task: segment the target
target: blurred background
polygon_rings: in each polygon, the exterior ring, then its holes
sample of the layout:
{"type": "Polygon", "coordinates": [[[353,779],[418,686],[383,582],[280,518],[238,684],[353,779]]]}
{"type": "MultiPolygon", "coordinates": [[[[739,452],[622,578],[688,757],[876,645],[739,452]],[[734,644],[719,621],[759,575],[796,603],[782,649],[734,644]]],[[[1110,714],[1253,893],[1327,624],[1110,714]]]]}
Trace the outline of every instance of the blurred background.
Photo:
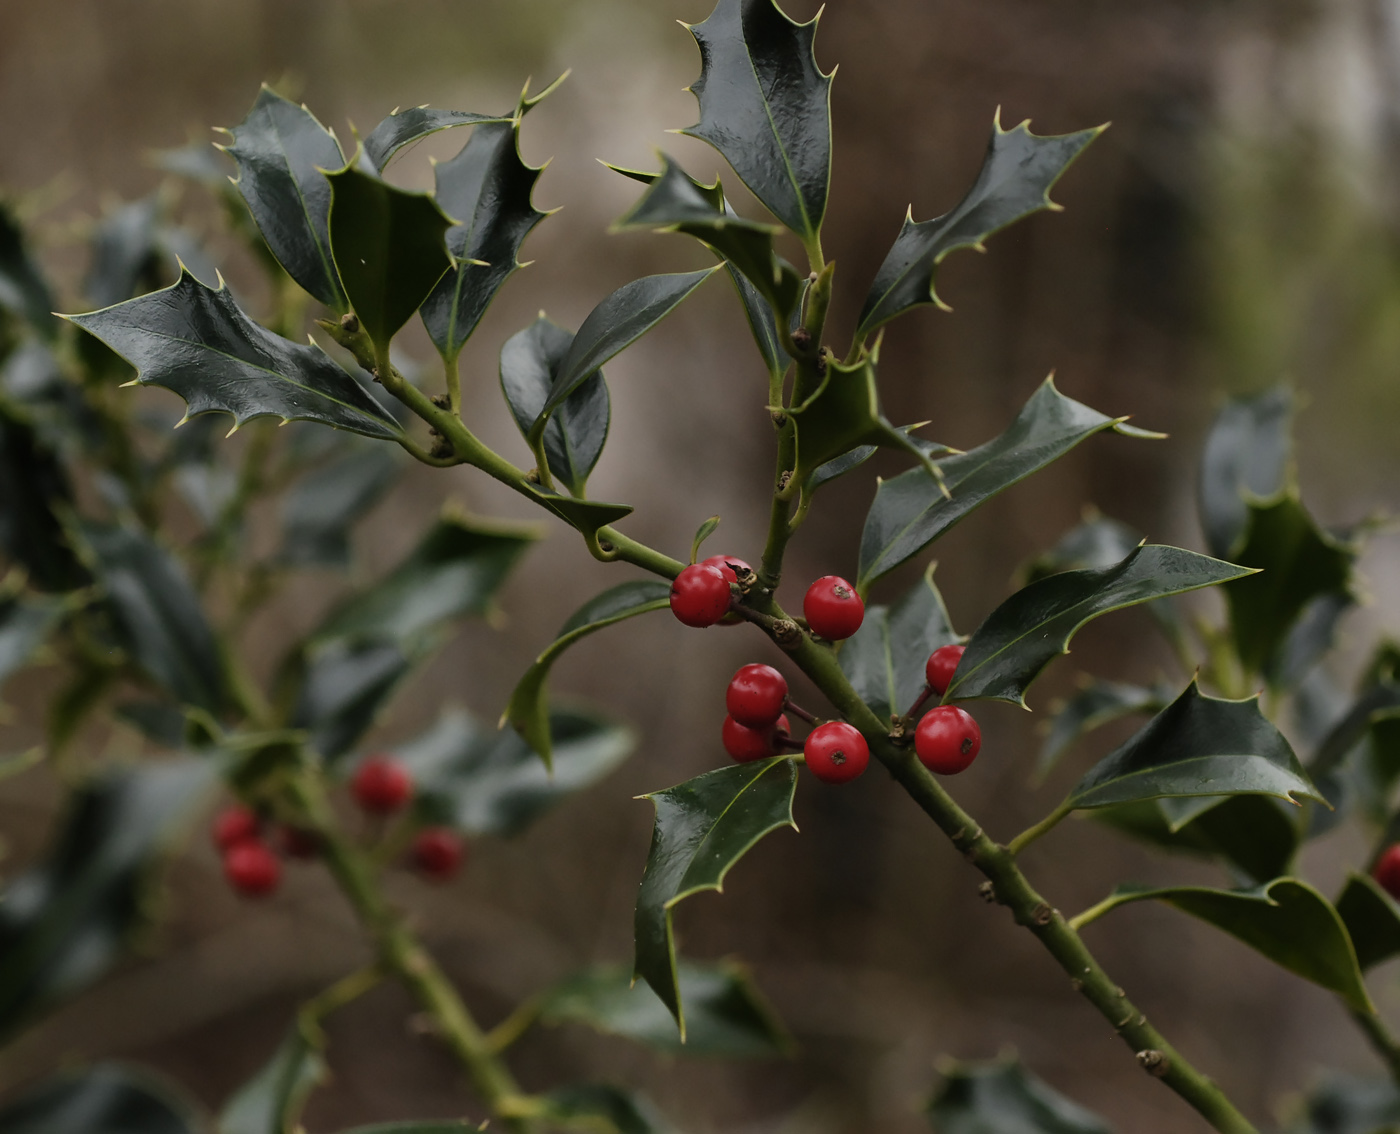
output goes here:
{"type": "MultiPolygon", "coordinates": [[[[1396,504],[1400,449],[1400,7],[1390,1],[831,0],[816,43],[822,66],[841,65],[834,92],[835,168],[825,242],[839,269],[831,341],[842,342],[909,203],[920,220],[951,208],[975,176],[997,106],[1007,127],[1029,116],[1039,134],[1114,123],[1055,190],[1066,212],[1040,215],[945,264],[938,289],[955,311],[921,310],[890,327],[882,360],[886,408],[894,421],[932,420],[926,435],[967,449],[998,433],[1051,369],[1065,394],[1171,435],[1155,443],[1105,436],[984,508],[940,543],[938,577],[957,627],[968,632],[1006,595],[1017,566],[1075,523],[1087,502],[1158,540],[1201,549],[1193,503],[1198,446],[1221,396],[1290,378],[1306,396],[1297,431],[1304,501],[1324,523],[1347,523],[1396,504]]],[[[0,10],[0,188],[22,199],[71,310],[79,304],[91,220],[163,183],[146,155],[239,122],[265,79],[297,92],[344,140],[402,104],[501,112],[531,75],[537,89],[571,67],[569,82],[529,117],[522,135],[527,160],[552,159],[534,199],[561,209],[525,245],[533,265],[508,283],[463,357],[471,426],[518,462],[526,457],[495,385],[498,345],[542,310],[570,327],[626,279],[704,265],[704,255],[680,238],[605,233],[637,191],[593,159],[654,169],[661,146],[701,178],[723,171],[743,210],[749,204],[712,150],[664,131],[693,123],[698,53],[677,20],[703,20],[709,0],[9,0],[0,10]]],[[[671,1060],[570,1028],[532,1035],[512,1057],[526,1086],[593,1076],[645,1089],[685,1131],[918,1132],[939,1057],[984,1058],[1014,1046],[1038,1075],[1132,1134],[1171,1134],[1206,1129],[1174,1096],[1152,1084],[1036,944],[976,895],[977,877],[879,770],[841,791],[800,784],[797,833],[773,835],[732,874],[724,895],[695,898],[678,918],[688,956],[742,956],[801,1045],[795,1059],[748,1064],[671,1060]]],[[[591,639],[564,658],[553,687],[609,705],[638,728],[640,751],[622,770],[515,840],[477,845],[469,871],[442,890],[405,877],[394,886],[484,1022],[580,963],[631,958],[632,907],[651,831],[651,806],[632,798],[719,765],[724,682],[741,663],[780,660],[764,640],[743,630],[694,633],[659,615],[591,639]]],[[[0,1091],[80,1057],[119,1056],[158,1065],[213,1107],[268,1058],[299,1001],[365,958],[349,914],[323,876],[305,868],[269,903],[241,904],[217,880],[218,862],[200,835],[174,866],[161,896],[166,920],[136,960],[0,1053],[0,1091]]],[[[624,529],[680,557],[704,516],[724,516],[709,548],[758,561],[772,461],[763,372],[731,291],[716,282],[608,369],[615,418],[592,493],[637,506],[624,529]]],[[[1325,1065],[1379,1071],[1333,999],[1173,911],[1135,906],[1087,932],[1107,967],[1163,1030],[1261,1121],[1325,1065]]],[[[394,704],[375,734],[384,748],[420,729],[446,700],[494,718],[519,674],[581,600],[622,578],[556,525],[503,593],[507,625],[466,629],[394,704]]],[[[311,1101],[310,1134],[380,1119],[463,1115],[475,1107],[445,1053],[407,1027],[408,1000],[383,988],[329,1021],[332,1084],[311,1101]]],[[[1029,785],[1038,716],[988,704],[983,759],[955,784],[957,797],[1003,840],[1040,816],[1121,731],[1097,734],[1040,789],[1029,785]]],[[[1187,862],[1158,860],[1092,823],[1068,823],[1029,856],[1030,876],[1066,914],[1093,903],[1121,880],[1219,879],[1187,862]]],[[[469,470],[416,470],[360,528],[361,578],[397,560],[447,498],[485,514],[532,517],[517,498],[469,470]]],[[[853,573],[860,526],[880,462],[828,488],[790,552],[784,600],[794,607],[812,577],[853,573]]],[[[1095,623],[1031,693],[1035,711],[1071,691],[1076,669],[1148,684],[1172,664],[1140,611],[1095,623]]],[[[55,791],[41,770],[7,783],[0,805],[9,872],[37,852],[49,828],[55,791]]],[[[342,579],[308,576],[249,629],[264,667],[336,597],[342,579]]],[[[1380,538],[1362,562],[1373,601],[1343,627],[1358,652],[1379,628],[1400,628],[1400,567],[1393,538],[1380,538]]],[[[211,250],[240,300],[258,310],[260,277],[216,230],[217,210],[192,189],[178,208],[211,233],[211,250]]],[[[465,140],[448,132],[400,157],[390,177],[416,188],[465,140]]],[[[1309,846],[1307,871],[1330,889],[1360,852],[1344,832],[1309,846]]],[[[7,750],[38,734],[23,708],[50,692],[41,673],[13,687],[7,750]]],[[[886,580],[876,598],[894,598],[917,577],[913,565],[886,580]]],[[[435,358],[418,326],[405,345],[424,364],[435,358]]],[[[1391,1013],[1400,1003],[1383,972],[1374,985],[1391,1013]]],[[[786,0],[794,18],[813,15],[816,0],[786,0]]]]}

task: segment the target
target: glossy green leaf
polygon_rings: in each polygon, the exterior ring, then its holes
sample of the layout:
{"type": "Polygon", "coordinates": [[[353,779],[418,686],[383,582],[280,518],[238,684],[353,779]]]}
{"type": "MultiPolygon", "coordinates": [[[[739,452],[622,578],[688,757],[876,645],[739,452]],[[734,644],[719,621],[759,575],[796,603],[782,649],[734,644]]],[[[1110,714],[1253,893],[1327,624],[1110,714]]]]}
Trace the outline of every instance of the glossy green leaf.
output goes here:
{"type": "Polygon", "coordinates": [[[646,333],[672,311],[716,270],[712,269],[682,274],[648,276],[622,286],[596,306],[580,327],[559,367],[548,397],[528,436],[532,446],[539,442],[550,416],[595,372],[611,359],[646,333]]]}
{"type": "Polygon", "coordinates": [[[982,503],[1064,455],[1086,438],[1106,429],[1143,436],[1124,424],[1125,419],[1108,417],[1060,394],[1048,377],[1003,434],[978,448],[942,459],[938,462],[949,497],[920,469],[910,470],[880,484],[865,523],[860,548],[858,587],[865,593],[873,581],[915,555],[982,503]]]}
{"type": "Polygon", "coordinates": [[[538,504],[572,527],[584,534],[590,540],[596,539],[599,530],[630,514],[635,509],[631,506],[578,499],[532,485],[527,492],[538,504]]]}
{"type": "Polygon", "coordinates": [[[66,592],[85,585],[91,579],[72,548],[60,518],[74,503],[67,471],[55,452],[42,442],[31,427],[0,408],[0,546],[8,557],[24,567],[33,586],[49,592],[66,592]]]}
{"type": "Polygon", "coordinates": [[[635,975],[646,980],[676,1018],[682,1042],[688,1035],[679,983],[673,922],[675,907],[688,896],[707,890],[721,890],[725,874],[766,834],[785,826],[794,826],[791,807],[797,780],[795,763],[787,757],[778,758],[726,767],[648,796],[656,810],[652,841],[635,911],[635,975]]]}
{"type": "Polygon", "coordinates": [[[301,1025],[293,1026],[273,1057],[246,1083],[227,1100],[218,1117],[218,1134],[297,1134],[299,1117],[311,1092],[328,1078],[328,1070],[318,1046],[310,1042],[301,1025]]]}
{"type": "Polygon", "coordinates": [[[1229,401],[1216,417],[1203,449],[1198,489],[1200,517],[1208,548],[1217,556],[1227,557],[1243,536],[1249,520],[1247,500],[1273,498],[1284,489],[1292,457],[1292,421],[1295,408],[1294,394],[1287,385],[1277,385],[1257,396],[1229,401]]]}
{"type": "Polygon", "coordinates": [[[151,1072],[117,1064],[98,1064],[79,1070],[70,1070],[46,1079],[28,1089],[0,1109],[0,1129],[7,1134],[202,1134],[207,1128],[196,1104],[167,1080],[151,1072]]]}
{"type": "MultiPolygon", "coordinates": [[[[543,442],[550,473],[576,497],[582,497],[587,479],[601,455],[609,431],[611,410],[609,393],[601,369],[579,385],[549,418],[544,430],[543,442]]],[[[499,374],[503,392],[518,429],[528,439],[532,427],[543,412],[553,386],[573,342],[574,335],[541,315],[531,326],[509,338],[501,349],[499,374]]]]}
{"type": "Polygon", "coordinates": [[[1336,910],[1346,927],[1356,952],[1358,963],[1363,971],[1400,954],[1400,906],[1368,875],[1352,873],[1336,903],[1336,910]]]}
{"type": "Polygon", "coordinates": [[[1049,190],[1074,160],[1105,126],[1058,136],[1033,136],[1027,119],[1009,131],[1001,129],[998,111],[986,156],[973,187],[952,211],[929,221],[915,222],[909,211],[900,232],[874,280],[863,307],[857,334],[863,338],[891,319],[916,306],[934,303],[944,306],[935,289],[936,272],[943,258],[958,248],[982,249],[984,239],[1019,219],[1042,210],[1059,208],[1050,201],[1049,190]]]}
{"type": "Polygon", "coordinates": [[[1231,583],[1225,589],[1232,635],[1242,664],[1252,672],[1261,672],[1276,656],[1305,607],[1318,596],[1333,595],[1345,602],[1351,601],[1352,569],[1357,550],[1316,526],[1293,490],[1268,501],[1249,501],[1246,527],[1233,558],[1242,565],[1262,569],[1259,575],[1231,583]]]}
{"type": "Polygon", "coordinates": [[[830,93],[831,77],[819,71],[813,49],[817,18],[800,25],[789,19],[772,0],[720,0],[710,18],[689,28],[701,52],[702,74],[690,89],[699,102],[700,123],[682,132],[710,143],[722,154],[753,193],[783,224],[807,241],[813,240],[821,227],[826,207],[831,158],[830,93]]]}
{"type": "Polygon", "coordinates": [[[1168,703],[1161,690],[1154,690],[1132,685],[1095,679],[1086,684],[1055,713],[1037,758],[1035,772],[1036,779],[1043,779],[1069,749],[1084,735],[1110,722],[1135,713],[1157,713],[1168,703]]]}
{"type": "Polygon", "coordinates": [[[553,755],[548,706],[548,677],[554,663],[563,652],[580,639],[605,627],[641,614],[666,608],[669,604],[670,585],[665,581],[636,580],[613,587],[590,600],[572,615],[560,629],[554,642],[541,653],[516,685],[501,721],[502,726],[508,722],[542,758],[546,768],[552,768],[553,755]]]}
{"type": "Polygon", "coordinates": [[[57,834],[43,858],[7,885],[0,906],[0,1034],[9,1035],[34,1016],[93,983],[126,952],[132,933],[147,920],[148,910],[144,899],[147,880],[162,849],[166,848],[195,805],[214,784],[216,769],[208,760],[182,759],[102,773],[74,792],[57,834]]]}
{"type": "Polygon", "coordinates": [[[925,1110],[935,1134],[1110,1134],[1110,1127],[1095,1115],[1055,1091],[1013,1058],[989,1063],[955,1063],[943,1070],[943,1079],[925,1110]]]}
{"type": "Polygon", "coordinates": [[[286,493],[280,501],[282,540],[277,560],[290,565],[347,568],[351,560],[350,536],[353,528],[395,482],[404,466],[395,449],[365,446],[302,477],[286,493]]]}
{"type": "Polygon", "coordinates": [[[325,644],[311,646],[301,662],[302,670],[297,698],[291,720],[293,727],[309,730],[311,746],[332,763],[347,753],[375,721],[379,712],[413,666],[413,660],[397,643],[357,643],[334,638],[325,644]]]}
{"type": "Polygon", "coordinates": [[[124,648],[145,673],[178,700],[216,713],[223,708],[226,697],[226,679],[218,643],[203,611],[199,596],[180,563],[142,531],[132,527],[81,522],[77,529],[92,556],[90,566],[103,591],[124,648]]]}
{"type": "Polygon", "coordinates": [[[608,1085],[585,1084],[558,1088],[544,1096],[545,1113],[556,1120],[573,1124],[588,1122],[604,1134],[677,1134],[676,1130],[644,1096],[608,1085]]]}
{"type": "Polygon", "coordinates": [[[292,278],[311,295],[340,314],[349,308],[332,256],[328,227],[332,192],[324,171],[342,169],[346,160],[337,141],[304,106],[296,106],[264,85],[246,119],[231,131],[232,143],[224,149],[239,163],[237,187],[270,250],[292,278]]]}
{"type": "Polygon", "coordinates": [[[50,288],[28,251],[26,238],[17,215],[6,203],[0,201],[0,311],[8,311],[25,320],[44,338],[51,341],[56,338],[58,325],[52,313],[55,305],[50,288]]]}
{"type": "Polygon", "coordinates": [[[1374,1011],[1361,974],[1355,950],[1337,910],[1318,892],[1301,879],[1284,877],[1250,890],[1221,890],[1200,886],[1162,887],[1120,886],[1097,910],[1104,914],[1132,901],[1155,900],[1168,904],[1211,924],[1247,944],[1282,967],[1339,995],[1352,1007],[1365,1013],[1374,1011]]]}
{"type": "Polygon", "coordinates": [[[599,966],[573,975],[548,990],[539,1001],[540,1021],[546,1024],[580,1023],[607,1034],[619,1035],[671,1053],[746,1058],[784,1054],[792,1043],[744,969],[730,962],[701,964],[682,960],[678,966],[678,987],[686,1009],[687,1033],[682,1045],[671,1012],[646,983],[635,983],[627,966],[599,966]]]}
{"type": "Polygon", "coordinates": [[[1091,619],[1129,606],[1223,582],[1248,574],[1248,570],[1182,549],[1161,545],[1142,545],[1113,567],[1063,572],[1042,579],[1018,591],[994,610],[973,634],[945,695],[947,701],[981,698],[1000,699],[1024,705],[1026,688],[1054,657],[1067,653],[1072,637],[1091,619]]]}
{"type": "Polygon", "coordinates": [[[936,648],[962,641],[953,629],[941,595],[932,577],[936,564],[931,564],[920,581],[892,607],[877,605],[867,607],[863,623],[855,635],[846,641],[839,655],[840,666],[857,693],[878,716],[885,719],[906,713],[925,689],[925,662],[936,648]]]}
{"type": "Polygon", "coordinates": [[[452,264],[444,237],[453,223],[430,194],[405,191],[365,171],[355,160],[327,177],[332,189],[329,230],[333,257],[350,305],[381,358],[387,356],[389,342],[411,318],[452,264]]]}
{"type": "Polygon", "coordinates": [[[555,805],[607,776],[634,751],[636,738],[630,730],[611,719],[586,709],[564,708],[549,712],[547,723],[553,754],[553,768],[547,769],[533,749],[516,733],[484,725],[463,711],[447,712],[429,732],[395,748],[395,755],[413,774],[417,786],[416,805],[425,821],[451,826],[469,835],[515,835],[555,805]]]}
{"type": "Polygon", "coordinates": [[[161,257],[157,242],[157,225],[160,218],[160,202],[157,194],[115,209],[99,223],[92,237],[92,259],[83,287],[83,294],[95,307],[104,308],[126,300],[139,293],[160,286],[161,257]]]}
{"type": "Polygon", "coordinates": [[[100,311],[68,317],[136,367],[140,384],[165,386],[187,401],[187,416],[216,411],[233,415],[236,426],[258,416],[275,416],[285,420],[309,420],[373,437],[397,440],[403,432],[397,423],[355,380],[315,345],[301,345],[279,337],[250,320],[238,307],[227,288],[210,289],[186,272],[173,286],[100,311]]]}
{"type": "Polygon", "coordinates": [[[1309,834],[1314,837],[1334,828],[1359,807],[1378,822],[1384,822],[1391,809],[1391,790],[1400,774],[1400,733],[1395,715],[1400,708],[1400,687],[1388,680],[1365,686],[1351,704],[1329,716],[1328,726],[1307,768],[1332,810],[1313,809],[1309,834]]]}
{"type": "Polygon", "coordinates": [[[1076,808],[1093,808],[1157,798],[1251,794],[1269,795],[1295,802],[1300,798],[1321,799],[1283,735],[1261,714],[1257,697],[1235,702],[1202,695],[1194,679],[1182,694],[1135,735],[1093,767],[1070,794],[1067,803],[1076,808]]]}
{"type": "Polygon", "coordinates": [[[0,687],[12,675],[24,667],[46,639],[62,615],[63,609],[61,603],[51,598],[33,598],[21,596],[0,597],[0,687]]]}
{"type": "Polygon", "coordinates": [[[699,557],[699,552],[703,544],[717,529],[721,521],[720,515],[715,515],[708,518],[698,527],[692,542],[690,562],[695,564],[699,557]]]}
{"type": "Polygon", "coordinates": [[[425,105],[395,111],[380,121],[363,142],[364,151],[376,170],[382,171],[397,152],[405,146],[438,132],[455,127],[481,124],[511,122],[510,117],[495,116],[471,112],[439,109],[425,105]]]}

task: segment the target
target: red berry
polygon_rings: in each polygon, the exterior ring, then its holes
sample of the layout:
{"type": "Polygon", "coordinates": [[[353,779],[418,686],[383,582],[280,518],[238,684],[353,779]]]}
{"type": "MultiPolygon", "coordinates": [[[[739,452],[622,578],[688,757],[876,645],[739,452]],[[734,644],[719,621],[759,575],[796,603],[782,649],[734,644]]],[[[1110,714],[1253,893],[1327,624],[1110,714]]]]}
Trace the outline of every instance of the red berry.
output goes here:
{"type": "Polygon", "coordinates": [[[694,564],[685,568],[673,582],[670,593],[670,606],[677,619],[687,626],[699,628],[708,627],[720,621],[729,610],[731,596],[729,581],[721,569],[712,565],[694,564]]]}
{"type": "Polygon", "coordinates": [[[281,852],[291,858],[308,859],[315,857],[321,851],[321,840],[316,832],[284,824],[277,831],[277,845],[281,852]]]}
{"type": "Polygon", "coordinates": [[[261,822],[257,814],[247,807],[236,805],[224,809],[218,813],[213,822],[211,834],[216,845],[220,850],[227,850],[237,844],[258,839],[261,822]]]}
{"type": "Polygon", "coordinates": [[[803,604],[804,614],[811,631],[818,636],[833,641],[849,638],[859,629],[864,617],[864,603],[851,583],[839,576],[825,576],[813,583],[806,593],[803,604]]]}
{"type": "Polygon", "coordinates": [[[263,842],[255,840],[247,840],[230,846],[224,853],[223,866],[225,877],[234,890],[245,896],[256,897],[268,895],[278,887],[282,869],[280,861],[263,842]]]}
{"type": "Polygon", "coordinates": [[[412,845],[412,855],[414,863],[423,874],[435,880],[445,880],[453,876],[460,868],[464,855],[464,846],[460,837],[449,828],[436,827],[425,829],[418,833],[412,845]]]}
{"type": "Polygon", "coordinates": [[[925,671],[927,683],[934,693],[941,696],[947,691],[948,686],[965,651],[965,646],[954,644],[940,647],[932,652],[926,663],[925,671]]]}
{"type": "Polygon", "coordinates": [[[700,565],[717,567],[724,574],[728,582],[734,583],[738,582],[738,575],[733,568],[737,566],[746,570],[753,570],[747,562],[734,556],[722,555],[715,555],[700,561],[700,565]]]}
{"type": "Polygon", "coordinates": [[[1380,857],[1372,871],[1375,881],[1394,898],[1400,901],[1400,844],[1391,844],[1380,857]]]}
{"type": "Polygon", "coordinates": [[[722,729],[722,741],[727,752],[736,762],[743,763],[771,757],[778,754],[777,741],[779,734],[790,734],[790,723],[784,714],[777,721],[758,728],[747,727],[730,716],[726,716],[722,729]]]}
{"type": "Polygon", "coordinates": [[[413,791],[411,774],[397,761],[388,756],[374,756],[363,761],[356,770],[350,784],[352,795],[363,810],[372,814],[386,815],[400,810],[409,800],[413,791]]]}
{"type": "Polygon", "coordinates": [[[770,666],[756,663],[742,666],[732,678],[727,690],[726,705],[730,716],[741,724],[754,729],[772,725],[781,715],[787,701],[788,685],[782,674],[770,666]]]}
{"type": "Polygon", "coordinates": [[[932,772],[944,775],[956,774],[966,769],[978,755],[981,742],[980,729],[972,716],[958,706],[942,705],[931,709],[918,724],[915,734],[915,751],[921,762],[932,772]]]}
{"type": "Polygon", "coordinates": [[[807,766],[818,779],[828,783],[838,784],[850,781],[862,774],[868,765],[870,756],[868,745],[861,733],[848,723],[838,721],[820,725],[809,734],[803,747],[807,766]]]}

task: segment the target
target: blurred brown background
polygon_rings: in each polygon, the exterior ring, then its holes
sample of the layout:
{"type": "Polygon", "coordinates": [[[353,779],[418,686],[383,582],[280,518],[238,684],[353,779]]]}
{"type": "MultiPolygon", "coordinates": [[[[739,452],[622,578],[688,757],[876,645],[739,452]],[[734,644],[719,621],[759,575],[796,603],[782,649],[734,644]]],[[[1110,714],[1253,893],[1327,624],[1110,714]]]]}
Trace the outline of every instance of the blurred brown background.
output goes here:
{"type": "MultiPolygon", "coordinates": [[[[817,42],[823,67],[839,63],[828,255],[839,263],[833,341],[842,338],[909,202],[920,220],[950,208],[974,177],[995,110],[1048,134],[1114,121],[1055,191],[1066,213],[1041,215],[945,265],[939,290],[956,312],[920,311],[890,328],[882,361],[887,408],[894,421],[933,419],[928,435],[967,448],[997,433],[1050,369],[1066,394],[1172,435],[1165,443],[1103,437],[988,506],[939,544],[939,578],[958,628],[969,631],[1005,594],[1015,567],[1075,522],[1085,501],[1161,540],[1201,547],[1193,510],[1195,454],[1219,393],[1292,377],[1311,399],[1298,431],[1305,498],[1325,522],[1350,521],[1394,502],[1400,365],[1400,96],[1394,0],[1191,3],[1085,0],[831,0],[817,42]]],[[[503,110],[529,74],[538,88],[567,67],[574,75],[524,126],[525,157],[552,160],[535,196],[540,207],[565,206],[525,246],[534,265],[507,284],[464,358],[472,428],[519,460],[525,455],[496,390],[495,352],[541,308],[570,326],[625,279],[705,263],[682,239],[604,234],[637,192],[592,159],[645,167],[661,146],[701,177],[723,168],[711,150],[663,131],[693,123],[697,52],[675,19],[703,20],[709,0],[8,0],[0,5],[0,187],[30,196],[51,265],[75,297],[82,270],[81,220],[160,184],[142,154],[239,122],[263,80],[287,79],[343,139],[400,104],[503,110]]],[[[797,1059],[748,1065],[666,1059],[579,1030],[534,1034],[512,1057],[527,1087],[596,1077],[646,1089],[685,1131],[915,1132],[939,1056],[986,1057],[1014,1045],[1036,1073],[1131,1134],[1177,1134],[1206,1127],[1146,1077],[1033,941],[975,895],[978,878],[878,770],[841,791],[801,784],[798,833],[773,835],[733,873],[725,895],[696,898],[679,916],[687,955],[744,957],[802,1045],[797,1059]]],[[[553,687],[610,705],[639,729],[640,751],[620,773],[543,820],[522,840],[477,845],[469,872],[442,891],[405,877],[395,885],[484,1022],[579,963],[630,958],[631,909],[650,834],[651,807],[631,798],[718,765],[723,685],[736,666],[774,653],[748,631],[689,632],[660,616],[594,638],[565,658],[553,687]]],[[[111,1055],[155,1063],[214,1106],[268,1057],[298,1002],[364,958],[347,910],[322,876],[305,868],[268,904],[240,904],[219,884],[215,856],[197,836],[170,876],[166,923],[148,953],[0,1054],[0,1089],[15,1086],[70,1058],[111,1055]]],[[[762,376],[733,296],[715,283],[608,369],[615,423],[592,493],[637,506],[625,529],[679,556],[705,515],[725,517],[711,547],[757,560],[772,466],[762,376]]],[[[1088,932],[1106,964],[1163,1030],[1262,1122],[1321,1065],[1377,1070],[1334,1000],[1172,911],[1134,907],[1088,932]]],[[[579,601],[621,579],[557,526],[505,591],[506,629],[468,628],[397,701],[378,732],[385,745],[414,732],[450,700],[494,718],[518,674],[579,601]]],[[[330,1021],[332,1085],[315,1096],[306,1120],[312,1134],[379,1119],[476,1113],[449,1059],[406,1026],[407,999],[382,989],[330,1021]]],[[[983,708],[984,758],[955,785],[960,799],[1003,839],[1044,813],[1087,762],[1122,734],[1097,736],[1039,791],[1027,787],[1037,718],[1003,706],[983,708]]],[[[1030,875],[1066,913],[1091,904],[1120,881],[1216,877],[1192,864],[1156,860],[1091,824],[1069,823],[1029,856],[1030,875]]],[[[516,498],[468,470],[416,471],[360,530],[364,577],[394,561],[448,496],[486,514],[526,515],[516,498]]],[[[1031,694],[1039,711],[1071,689],[1075,668],[1148,682],[1171,663],[1138,612],[1095,624],[1031,694]]],[[[827,490],[790,554],[788,602],[817,574],[851,572],[871,479],[871,467],[827,490]]],[[[8,785],[0,817],[14,867],[43,844],[53,790],[39,771],[8,785]]],[[[264,665],[343,585],[330,575],[308,578],[251,629],[264,665]]],[[[1400,566],[1384,538],[1365,560],[1375,604],[1347,623],[1351,643],[1400,622],[1400,566]]],[[[1305,868],[1328,889],[1359,851],[1345,833],[1309,848],[1305,868]]],[[[417,147],[393,168],[401,183],[429,186],[428,155],[449,156],[463,140],[448,133],[417,147]]],[[[225,269],[234,290],[256,304],[256,275],[235,257],[225,269]]],[[[891,598],[916,578],[908,567],[880,589],[891,598]]],[[[4,743],[18,749],[32,730],[21,715],[4,743]]],[[[1384,970],[1375,984],[1389,1010],[1400,1006],[1384,970]]],[[[16,705],[44,689],[41,679],[12,691],[16,705]]],[[[814,0],[788,0],[792,16],[812,15],[814,0]]],[[[433,359],[419,328],[409,350],[433,359]]]]}

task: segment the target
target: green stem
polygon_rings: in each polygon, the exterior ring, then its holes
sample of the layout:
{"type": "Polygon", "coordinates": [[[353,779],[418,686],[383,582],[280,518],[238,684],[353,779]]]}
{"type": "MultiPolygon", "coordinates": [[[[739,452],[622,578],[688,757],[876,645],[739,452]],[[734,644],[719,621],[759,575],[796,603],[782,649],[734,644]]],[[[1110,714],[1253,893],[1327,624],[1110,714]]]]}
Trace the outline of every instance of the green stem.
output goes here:
{"type": "Polygon", "coordinates": [[[1370,1043],[1375,1052],[1385,1063],[1391,1076],[1396,1082],[1400,1084],[1400,1042],[1389,1030],[1376,1012],[1365,1012],[1352,1008],[1349,1012],[1370,1043]]]}
{"type": "Polygon", "coordinates": [[[352,973],[338,981],[302,1005],[298,1013],[299,1026],[307,1039],[319,1048],[323,1048],[325,1043],[321,1025],[324,1018],[362,996],[382,982],[386,974],[380,965],[372,965],[352,973]]]}
{"type": "Polygon", "coordinates": [[[1115,908],[1120,903],[1112,896],[1110,896],[1068,919],[1067,923],[1076,933],[1097,920],[1115,908]]]}
{"type": "Polygon", "coordinates": [[[1040,821],[1017,836],[1005,848],[1014,857],[1018,856],[1025,847],[1057,826],[1074,808],[1066,801],[1040,821]]]}
{"type": "Polygon", "coordinates": [[[541,1005],[539,998],[531,998],[520,1005],[486,1035],[486,1039],[491,1050],[498,1055],[507,1049],[523,1036],[539,1017],[541,1005]]]}

